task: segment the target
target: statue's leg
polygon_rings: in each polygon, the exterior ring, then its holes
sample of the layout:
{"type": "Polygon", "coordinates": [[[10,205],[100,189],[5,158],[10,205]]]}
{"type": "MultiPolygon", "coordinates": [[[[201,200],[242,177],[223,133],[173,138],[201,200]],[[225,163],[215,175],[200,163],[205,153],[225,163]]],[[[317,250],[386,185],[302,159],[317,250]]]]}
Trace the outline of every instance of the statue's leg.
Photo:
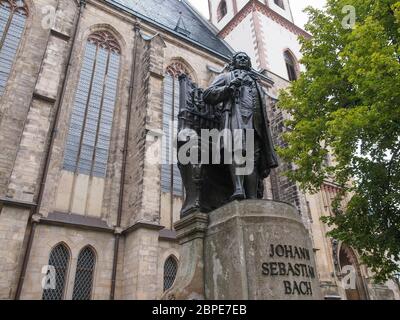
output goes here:
{"type": "Polygon", "coordinates": [[[259,176],[256,170],[250,175],[245,177],[245,182],[246,198],[249,199],[254,200],[258,199],[258,192],[259,180],[259,176]]]}
{"type": "Polygon", "coordinates": [[[235,164],[233,164],[229,166],[230,170],[230,172],[234,188],[234,193],[231,198],[232,202],[234,200],[242,200],[246,199],[246,197],[244,187],[244,176],[240,176],[236,174],[237,170],[240,167],[234,163],[235,164]]]}
{"type": "Polygon", "coordinates": [[[254,144],[254,153],[252,158],[251,156],[251,161],[253,161],[253,171],[251,174],[244,177],[244,184],[245,188],[246,196],[247,199],[251,199],[253,200],[258,199],[258,195],[259,181],[260,178],[258,170],[258,164],[260,160],[261,156],[261,144],[260,139],[256,134],[254,144]]]}
{"type": "Polygon", "coordinates": [[[185,165],[179,165],[178,166],[180,170],[182,178],[186,193],[185,196],[183,207],[181,211],[181,216],[182,218],[194,212],[200,208],[200,201],[199,203],[200,195],[201,180],[200,173],[201,167],[198,165],[191,165],[193,164],[185,165]]]}

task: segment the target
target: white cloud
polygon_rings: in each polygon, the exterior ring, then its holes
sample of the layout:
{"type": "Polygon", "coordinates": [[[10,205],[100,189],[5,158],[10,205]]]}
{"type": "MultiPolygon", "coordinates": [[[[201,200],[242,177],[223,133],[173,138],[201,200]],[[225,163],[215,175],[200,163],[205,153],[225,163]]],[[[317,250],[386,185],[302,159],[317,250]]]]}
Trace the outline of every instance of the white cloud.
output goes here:
{"type": "Polygon", "coordinates": [[[308,20],[307,14],[302,11],[308,6],[310,6],[318,8],[323,8],[326,3],[326,0],[290,0],[291,9],[294,17],[294,22],[301,27],[304,27],[308,20]]]}
{"type": "Polygon", "coordinates": [[[200,13],[208,19],[209,17],[209,11],[208,4],[208,0],[188,0],[189,3],[197,9],[200,13]]]}

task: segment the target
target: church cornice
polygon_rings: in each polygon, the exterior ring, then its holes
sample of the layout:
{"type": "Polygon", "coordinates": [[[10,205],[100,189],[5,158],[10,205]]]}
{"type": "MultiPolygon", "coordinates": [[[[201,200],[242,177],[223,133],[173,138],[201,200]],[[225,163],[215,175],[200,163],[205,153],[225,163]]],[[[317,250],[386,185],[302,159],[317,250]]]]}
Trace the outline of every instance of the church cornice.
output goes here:
{"type": "Polygon", "coordinates": [[[219,32],[219,36],[224,39],[252,12],[256,11],[261,13],[282,26],[291,32],[299,36],[303,36],[306,38],[311,38],[311,35],[301,28],[296,25],[292,22],[279,14],[266,5],[257,0],[251,0],[246,4],[230,22],[219,32]]]}

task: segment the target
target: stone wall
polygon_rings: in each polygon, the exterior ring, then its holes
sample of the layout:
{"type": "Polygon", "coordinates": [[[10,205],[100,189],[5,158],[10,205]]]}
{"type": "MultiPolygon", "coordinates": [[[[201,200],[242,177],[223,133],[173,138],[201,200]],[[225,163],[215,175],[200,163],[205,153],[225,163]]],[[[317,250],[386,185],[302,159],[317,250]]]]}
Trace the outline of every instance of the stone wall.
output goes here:
{"type": "Polygon", "coordinates": [[[213,78],[207,66],[220,69],[225,65],[223,61],[164,32],[142,22],[136,44],[134,27],[138,21],[134,17],[115,10],[100,1],[89,1],[82,14],[75,42],[70,41],[77,24],[78,9],[75,1],[37,0],[34,4],[28,1],[31,12],[12,74],[6,91],[0,101],[0,142],[2,149],[0,157],[0,198],[8,197],[8,202],[1,201],[0,211],[0,256],[4,257],[0,263],[0,299],[14,298],[30,227],[30,215],[34,210],[51,135],[50,129],[55,121],[56,109],[60,101],[60,112],[51,149],[50,162],[45,182],[42,202],[38,211],[41,218],[34,237],[21,299],[41,299],[42,293],[41,283],[43,266],[47,265],[51,249],[62,241],[69,247],[72,255],[65,299],[71,299],[77,255],[84,246],[89,245],[97,252],[93,299],[108,299],[111,286],[111,275],[114,252],[114,233],[117,217],[127,110],[132,107],[124,200],[122,215],[122,230],[132,227],[130,231],[124,232],[120,245],[117,265],[116,298],[125,299],[157,298],[161,296],[164,256],[177,246],[173,239],[159,242],[160,218],[160,166],[151,162],[152,153],[159,142],[148,138],[156,135],[162,130],[163,78],[166,66],[174,59],[181,56],[195,72],[197,81],[205,87],[213,78]],[[111,142],[109,162],[103,193],[99,193],[96,201],[101,204],[101,215],[94,217],[90,211],[81,218],[58,204],[69,202],[74,195],[66,191],[66,174],[62,169],[66,139],[87,36],[98,30],[107,30],[116,38],[121,47],[121,65],[111,142]],[[46,5],[55,8],[57,13],[55,23],[49,30],[42,27],[42,10],[46,5]],[[132,72],[134,76],[132,105],[128,106],[132,72]],[[66,65],[72,44],[73,49],[67,74],[66,65]],[[88,225],[82,225],[78,221],[89,221],[88,225]],[[96,230],[98,224],[105,230],[96,230]],[[136,70],[133,62],[136,57],[136,70]]]}
{"type": "Polygon", "coordinates": [[[39,225],[35,234],[34,244],[28,266],[21,299],[34,300],[41,300],[43,292],[41,284],[45,274],[42,274],[42,268],[48,264],[51,250],[61,242],[69,249],[71,257],[67,274],[65,296],[65,300],[71,300],[74,286],[75,275],[78,257],[82,249],[88,246],[94,249],[96,256],[96,260],[94,272],[93,289],[92,296],[94,300],[105,300],[109,299],[111,283],[111,276],[113,261],[113,253],[114,239],[113,234],[107,234],[99,232],[81,230],[73,228],[43,225],[39,225]]]}
{"type": "Polygon", "coordinates": [[[21,209],[12,207],[4,206],[1,211],[0,218],[0,258],[0,300],[5,299],[13,299],[15,292],[20,269],[22,255],[25,247],[24,242],[29,214],[29,209],[21,209]]]}
{"type": "MultiPolygon", "coordinates": [[[[40,174],[43,166],[44,153],[48,140],[50,124],[53,120],[57,91],[64,75],[68,46],[67,40],[71,33],[74,18],[77,10],[75,6],[68,6],[62,1],[41,0],[34,3],[27,1],[30,12],[14,65],[5,94],[1,97],[0,138],[0,143],[2,151],[0,157],[0,198],[6,197],[13,202],[20,202],[31,203],[35,202],[38,191],[40,174]],[[43,22],[42,8],[46,6],[53,7],[57,13],[54,28],[46,28],[43,22]],[[45,93],[43,81],[47,81],[48,85],[45,93]]],[[[0,251],[4,251],[4,256],[9,256],[0,263],[0,268],[2,273],[1,298],[9,299],[13,297],[24,249],[24,240],[26,236],[27,224],[31,210],[17,207],[12,203],[3,205],[0,218],[0,236],[3,240],[0,245],[0,251]],[[12,277],[10,272],[15,273],[12,277]]]]}
{"type": "Polygon", "coordinates": [[[8,81],[9,84],[0,100],[0,143],[2,151],[0,155],[0,198],[5,195],[20,142],[33,94],[38,72],[46,49],[46,44],[51,30],[44,30],[41,25],[40,14],[40,7],[45,4],[51,3],[55,6],[56,1],[39,0],[34,5],[30,1],[30,13],[26,23],[26,27],[21,40],[20,45],[14,65],[8,81]]]}

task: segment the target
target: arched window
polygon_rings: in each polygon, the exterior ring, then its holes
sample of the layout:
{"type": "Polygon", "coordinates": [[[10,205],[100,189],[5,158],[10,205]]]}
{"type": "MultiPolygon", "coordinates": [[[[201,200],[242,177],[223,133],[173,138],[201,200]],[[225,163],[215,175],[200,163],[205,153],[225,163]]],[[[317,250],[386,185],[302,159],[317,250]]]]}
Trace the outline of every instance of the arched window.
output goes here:
{"type": "Polygon", "coordinates": [[[26,20],[28,15],[28,8],[23,0],[0,0],[0,97],[4,93],[6,86],[16,55],[24,29],[26,20]]]}
{"type": "Polygon", "coordinates": [[[178,263],[175,257],[171,256],[166,260],[166,261],[164,265],[164,292],[170,289],[173,285],[175,281],[177,275],[178,267],[178,263]]]}
{"type": "Polygon", "coordinates": [[[115,103],[116,99],[120,60],[120,48],[114,37],[106,31],[99,31],[89,36],[86,46],[72,113],[65,151],[63,168],[68,171],[102,178],[106,176],[115,103]]]}
{"type": "Polygon", "coordinates": [[[167,69],[164,81],[164,95],[163,118],[163,131],[164,135],[163,150],[163,162],[161,176],[161,188],[163,193],[170,193],[174,196],[183,197],[183,186],[179,169],[176,164],[173,164],[174,156],[174,151],[172,147],[174,144],[177,132],[177,122],[179,110],[179,92],[180,88],[178,79],[180,75],[185,74],[190,77],[190,73],[184,65],[180,62],[173,62],[167,69]]]}
{"type": "Polygon", "coordinates": [[[285,9],[284,2],[283,0],[274,0],[274,2],[275,4],[283,9],[285,9]]]}
{"type": "Polygon", "coordinates": [[[77,266],[76,270],[74,286],[73,295],[72,300],[91,300],[92,294],[93,284],[94,270],[96,261],[95,254],[92,248],[86,246],[81,252],[78,258],[77,266]]]}
{"type": "Polygon", "coordinates": [[[227,13],[227,4],[225,0],[222,0],[218,6],[217,13],[217,17],[219,22],[223,17],[225,17],[227,13]]]}
{"type": "Polygon", "coordinates": [[[285,51],[284,56],[285,61],[288,74],[289,81],[293,81],[297,80],[298,76],[297,75],[297,64],[295,59],[292,54],[288,51],[285,51]]]}
{"type": "Polygon", "coordinates": [[[68,248],[63,244],[59,244],[51,251],[49,261],[48,275],[48,280],[46,286],[51,287],[48,289],[44,289],[42,297],[43,300],[63,300],[64,296],[66,279],[70,258],[70,254],[68,248]],[[51,282],[54,278],[50,272],[55,271],[55,288],[53,287],[51,282]]]}
{"type": "MultiPolygon", "coordinates": [[[[346,294],[347,300],[366,300],[367,296],[365,288],[363,282],[363,278],[361,272],[360,266],[357,259],[356,255],[352,249],[344,244],[342,244],[339,254],[339,258],[340,266],[342,273],[348,272],[352,270],[347,270],[350,266],[355,272],[355,287],[346,289],[346,294]]],[[[343,276],[347,274],[342,274],[343,276]]]]}

